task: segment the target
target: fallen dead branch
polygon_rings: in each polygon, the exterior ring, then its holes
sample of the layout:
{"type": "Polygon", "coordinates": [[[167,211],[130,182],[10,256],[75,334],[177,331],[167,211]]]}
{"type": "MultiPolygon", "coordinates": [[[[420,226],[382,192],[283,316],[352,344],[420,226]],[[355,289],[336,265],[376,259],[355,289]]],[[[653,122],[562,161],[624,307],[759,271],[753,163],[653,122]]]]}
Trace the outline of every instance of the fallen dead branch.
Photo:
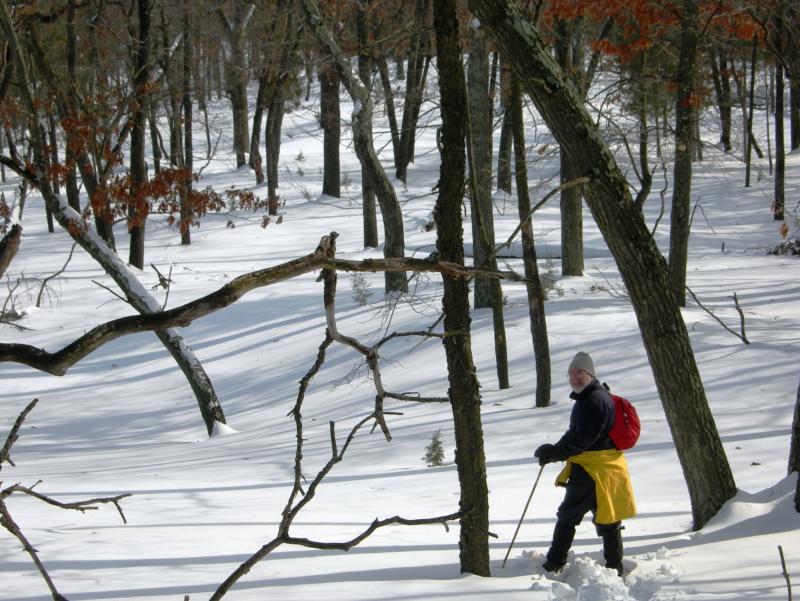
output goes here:
{"type": "Polygon", "coordinates": [[[686,289],[692,297],[694,301],[726,330],[741,340],[746,345],[750,344],[745,332],[745,318],[739,302],[738,297],[735,292],[731,298],[734,300],[735,306],[740,318],[740,325],[741,333],[737,332],[724,323],[720,318],[704,305],[700,301],[693,291],[686,285],[686,289]]]}
{"type": "Polygon", "coordinates": [[[120,318],[97,326],[58,351],[52,353],[34,346],[15,343],[0,343],[0,362],[15,362],[55,375],[64,375],[70,367],[104,344],[122,336],[139,332],[187,326],[197,319],[217,311],[235,302],[249,291],[320,269],[369,272],[396,271],[436,272],[455,277],[467,277],[476,276],[506,279],[525,282],[525,278],[512,272],[488,270],[460,265],[446,261],[408,258],[376,259],[353,261],[327,257],[320,246],[310,254],[275,266],[241,275],[210,294],[170,310],[120,318]]]}
{"type": "Polygon", "coordinates": [[[375,519],[360,533],[346,541],[335,542],[315,540],[291,536],[290,528],[296,516],[314,497],[317,489],[325,477],[336,465],[342,461],[347,450],[358,432],[368,423],[378,421],[379,415],[374,411],[360,420],[353,426],[340,449],[336,439],[335,422],[329,422],[331,457],[304,490],[303,484],[305,480],[302,469],[303,425],[301,409],[308,386],[324,362],[327,349],[336,339],[327,329],[325,339],[320,345],[316,359],[313,365],[301,380],[296,403],[289,415],[293,416],[296,429],[296,443],[293,486],[283,510],[277,536],[262,546],[229,575],[211,597],[209,601],[219,601],[244,576],[258,563],[268,556],[273,550],[285,544],[321,549],[347,551],[364,540],[380,528],[394,524],[411,525],[442,524],[447,530],[448,522],[464,517],[465,511],[427,518],[408,519],[398,516],[382,519],[375,519]]]}
{"type": "MultiPolygon", "coordinates": [[[[129,497],[130,493],[109,497],[95,498],[76,502],[64,503],[33,490],[41,481],[30,487],[23,486],[17,483],[0,490],[0,525],[13,535],[22,545],[24,551],[28,554],[47,585],[55,601],[67,601],[66,597],[60,594],[39,556],[37,551],[26,537],[19,526],[13,518],[5,500],[15,493],[25,494],[51,505],[64,509],[76,510],[82,512],[98,509],[100,504],[113,504],[117,509],[124,523],[127,523],[119,502],[124,498],[129,497]]],[[[19,437],[19,431],[27,416],[38,403],[38,399],[34,399],[22,411],[12,427],[0,452],[0,471],[5,463],[15,466],[10,456],[11,448],[19,437]]]]}

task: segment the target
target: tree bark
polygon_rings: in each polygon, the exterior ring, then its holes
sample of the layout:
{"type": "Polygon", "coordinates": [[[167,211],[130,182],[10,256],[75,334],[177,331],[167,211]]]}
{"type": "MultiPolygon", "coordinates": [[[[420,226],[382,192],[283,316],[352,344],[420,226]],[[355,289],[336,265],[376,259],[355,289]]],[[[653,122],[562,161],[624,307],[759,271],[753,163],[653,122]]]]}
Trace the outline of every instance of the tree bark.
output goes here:
{"type": "Polygon", "coordinates": [[[182,98],[183,118],[184,153],[183,167],[188,173],[182,190],[180,216],[181,245],[191,245],[191,227],[194,217],[194,213],[190,195],[193,183],[193,132],[192,67],[194,51],[194,44],[191,9],[193,5],[187,0],[182,0],[183,58],[182,98]]]}
{"type": "Polygon", "coordinates": [[[692,167],[692,151],[694,142],[694,123],[695,111],[694,104],[696,97],[694,84],[698,36],[698,13],[697,0],[682,0],[680,52],[676,80],[675,154],[673,176],[673,191],[670,228],[669,268],[672,293],[679,306],[685,306],[686,298],[686,267],[688,255],[688,243],[690,234],[692,167]]]}
{"type": "MultiPolygon", "coordinates": [[[[582,234],[582,196],[580,187],[573,186],[562,188],[560,195],[562,276],[583,276],[584,266],[583,239],[582,234]]],[[[559,64],[565,73],[575,73],[581,69],[572,51],[576,44],[575,23],[559,19],[556,26],[557,35],[556,48],[556,54],[559,64]]],[[[567,157],[566,152],[560,152],[560,176],[561,184],[571,181],[578,176],[567,157]]],[[[576,83],[575,74],[570,78],[576,83]]],[[[581,30],[580,37],[584,36],[581,30]]]]}
{"type": "Polygon", "coordinates": [[[248,165],[254,172],[257,184],[262,184],[265,179],[261,151],[260,153],[261,134],[261,130],[264,114],[267,109],[267,105],[268,99],[271,95],[271,91],[269,79],[265,72],[258,79],[259,83],[253,120],[250,144],[250,151],[248,159],[248,165]]]}
{"type": "MultiPolygon", "coordinates": [[[[471,223],[473,247],[473,261],[476,266],[487,267],[494,256],[495,240],[491,191],[492,145],[492,114],[488,91],[488,52],[485,30],[473,27],[470,29],[469,52],[467,68],[468,136],[468,149],[470,192],[471,223]]],[[[476,278],[473,284],[474,294],[474,305],[476,309],[488,308],[492,306],[490,279],[476,278]]]]}
{"type": "MultiPolygon", "coordinates": [[[[75,25],[75,0],[68,2],[66,30],[67,38],[67,69],[68,87],[71,93],[78,94],[77,59],[75,25]]],[[[65,154],[65,165],[67,169],[67,174],[65,183],[68,202],[73,209],[80,212],[79,191],[76,170],[76,160],[73,149],[75,142],[80,143],[80,141],[73,140],[74,136],[70,131],[66,135],[65,154]]],[[[54,147],[55,159],[53,164],[57,164],[57,151],[54,147]]],[[[55,148],[55,138],[51,142],[55,148]]]]}
{"type": "MultiPolygon", "coordinates": [[[[785,195],[785,140],[784,117],[784,72],[783,63],[780,59],[776,60],[775,69],[775,164],[774,185],[773,218],[777,221],[783,221],[784,217],[785,195]]],[[[783,48],[785,4],[781,1],[777,4],[779,13],[775,17],[775,33],[774,48],[783,48]]]]}
{"type": "Polygon", "coordinates": [[[503,113],[500,137],[498,147],[497,178],[497,189],[502,190],[510,195],[512,191],[512,170],[511,172],[513,139],[511,111],[510,74],[506,66],[502,64],[500,72],[500,96],[503,113]]]}
{"type": "MultiPolygon", "coordinates": [[[[358,4],[357,21],[358,51],[357,67],[359,78],[367,93],[371,96],[371,69],[372,60],[370,56],[369,39],[368,9],[371,0],[359,0],[358,4]]],[[[365,248],[378,248],[378,239],[376,205],[376,194],[369,175],[366,170],[362,170],[361,179],[362,195],[363,235],[365,248]]],[[[361,121],[363,135],[367,137],[369,146],[373,147],[372,114],[365,114],[361,121]]]]}
{"type": "Polygon", "coordinates": [[[274,89],[269,108],[265,131],[266,150],[268,201],[268,215],[278,215],[279,198],[277,191],[279,179],[279,161],[281,145],[281,133],[284,114],[284,98],[283,83],[279,82],[274,89]]]}
{"type": "MultiPolygon", "coordinates": [[[[323,180],[322,193],[338,198],[341,194],[340,155],[339,149],[341,137],[341,123],[340,110],[339,83],[334,66],[330,61],[326,60],[318,67],[321,91],[320,98],[321,125],[323,130],[323,180]]],[[[377,226],[376,229],[374,245],[377,246],[377,226]]]]}
{"type": "Polygon", "coordinates": [[[503,56],[508,60],[523,89],[530,95],[553,134],[581,174],[592,179],[586,186],[586,201],[620,270],[637,317],[644,344],[689,490],[695,529],[699,529],[736,493],[736,487],[704,391],[685,325],[670,286],[667,266],[631,196],[626,180],[578,95],[548,53],[539,35],[515,5],[505,5],[493,0],[470,0],[470,9],[493,34],[503,56]]]}
{"type": "Polygon", "coordinates": [[[406,77],[406,91],[400,131],[399,150],[395,156],[396,177],[406,183],[408,163],[413,162],[413,150],[417,119],[422,98],[422,90],[425,83],[428,60],[425,55],[425,42],[424,37],[428,35],[424,30],[427,18],[430,0],[416,0],[415,9],[415,26],[408,57],[408,67],[406,77]]]}
{"type": "Polygon", "coordinates": [[[731,139],[732,119],[732,102],[729,71],[729,63],[726,51],[722,48],[718,49],[711,47],[708,51],[709,64],[712,70],[712,75],[720,118],[720,141],[726,153],[730,153],[732,149],[731,139]]]}
{"type": "Polygon", "coordinates": [[[394,92],[391,83],[387,59],[384,54],[377,58],[380,77],[384,93],[384,99],[392,143],[393,153],[393,157],[397,157],[399,151],[400,139],[400,135],[396,115],[394,97],[394,92]]]}
{"type": "Polygon", "coordinates": [[[131,117],[130,170],[132,185],[130,193],[131,198],[128,214],[128,228],[130,236],[129,263],[142,270],[144,266],[145,234],[145,224],[149,209],[146,199],[139,194],[139,190],[147,181],[147,167],[145,159],[146,108],[150,99],[147,90],[149,67],[150,25],[151,17],[149,0],[137,0],[138,31],[135,38],[136,50],[135,54],[132,99],[133,108],[131,117]]]}
{"type": "Polygon", "coordinates": [[[749,82],[748,99],[747,120],[746,125],[747,129],[746,134],[746,146],[745,161],[746,165],[745,176],[745,187],[750,187],[752,158],[752,152],[755,141],[753,133],[753,125],[755,102],[754,93],[755,95],[755,85],[757,61],[758,41],[758,37],[754,34],[751,56],[751,73],[749,82]]]}
{"type": "MultiPolygon", "coordinates": [[[[448,368],[449,394],[453,414],[456,443],[455,457],[460,486],[460,510],[465,513],[461,521],[459,546],[461,571],[484,576],[490,576],[488,538],[488,492],[480,408],[480,393],[471,351],[468,287],[464,280],[444,277],[444,343],[448,368]]],[[[434,22],[436,34],[442,121],[442,154],[439,195],[434,213],[437,226],[437,250],[443,259],[463,264],[463,242],[460,211],[464,192],[466,116],[464,110],[466,90],[463,72],[455,0],[437,0],[434,4],[434,22]]]]}
{"type": "Polygon", "coordinates": [[[532,222],[531,203],[528,191],[528,178],[525,148],[524,125],[522,106],[522,94],[516,76],[512,76],[510,95],[510,113],[514,146],[514,168],[517,186],[518,206],[521,223],[521,232],[523,259],[525,273],[530,325],[536,371],[535,407],[546,407],[550,405],[551,393],[551,362],[545,315],[545,295],[539,275],[532,222]]]}
{"type": "MultiPolygon", "coordinates": [[[[468,151],[470,175],[473,251],[473,262],[478,267],[496,270],[495,243],[491,178],[492,172],[492,107],[489,92],[489,67],[486,34],[481,27],[472,27],[467,71],[469,92],[467,96],[468,110],[468,151]]],[[[475,308],[492,308],[495,356],[498,385],[501,390],[509,388],[508,362],[503,309],[503,296],[500,283],[495,279],[475,278],[474,283],[475,308]]]]}
{"type": "Polygon", "coordinates": [[[233,19],[229,19],[220,6],[216,11],[230,47],[228,56],[225,61],[225,77],[226,89],[232,103],[233,131],[233,145],[237,160],[237,168],[247,164],[246,154],[249,144],[249,123],[247,95],[248,72],[245,55],[245,34],[248,23],[255,9],[255,5],[251,3],[246,5],[242,2],[236,2],[233,19]]]}

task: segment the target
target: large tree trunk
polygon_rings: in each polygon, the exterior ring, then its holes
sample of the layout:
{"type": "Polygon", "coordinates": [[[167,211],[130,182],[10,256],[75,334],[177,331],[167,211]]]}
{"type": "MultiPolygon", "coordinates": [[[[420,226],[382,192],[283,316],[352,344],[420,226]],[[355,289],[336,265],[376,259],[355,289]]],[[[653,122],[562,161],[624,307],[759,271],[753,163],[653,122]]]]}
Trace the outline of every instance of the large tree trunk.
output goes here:
{"type": "Polygon", "coordinates": [[[698,12],[696,0],[684,0],[681,18],[681,36],[679,60],[677,74],[675,142],[674,179],[670,227],[669,271],[673,297],[680,306],[685,306],[686,267],[687,263],[691,212],[692,154],[694,139],[694,120],[695,114],[694,103],[696,98],[694,82],[698,36],[698,12]]]}
{"type": "Polygon", "coordinates": [[[730,82],[729,63],[727,53],[722,47],[717,51],[714,47],[708,49],[709,62],[712,68],[712,74],[720,117],[720,141],[726,154],[732,151],[731,137],[732,121],[732,100],[730,82]],[[719,58],[719,63],[717,63],[717,55],[719,58]]]}
{"type": "Polygon", "coordinates": [[[149,101],[147,90],[149,68],[150,24],[150,0],[137,0],[138,31],[135,39],[136,47],[133,82],[132,101],[133,108],[131,117],[130,170],[132,185],[130,193],[131,201],[128,212],[128,227],[130,235],[129,264],[143,270],[145,243],[145,224],[149,209],[147,201],[138,194],[139,189],[147,182],[147,166],[145,160],[146,107],[149,101]]]}
{"type": "Polygon", "coordinates": [[[514,5],[507,6],[494,0],[470,0],[470,7],[483,24],[491,31],[502,53],[520,80],[521,87],[530,95],[553,134],[580,173],[592,179],[585,189],[587,204],[618,266],[630,296],[656,383],[688,487],[695,528],[700,529],[736,492],[735,483],[706,398],[685,325],[670,286],[667,266],[640,212],[633,202],[627,182],[578,95],[548,53],[539,35],[514,5]]]}
{"type": "MultiPolygon", "coordinates": [[[[445,338],[444,343],[448,367],[449,397],[453,413],[456,445],[455,457],[460,486],[460,508],[465,514],[460,523],[460,570],[483,576],[490,576],[488,537],[488,492],[480,408],[480,393],[471,351],[468,287],[464,279],[445,276],[443,301],[445,338]]],[[[442,260],[463,264],[464,258],[460,209],[464,191],[465,157],[464,139],[466,123],[465,104],[466,89],[463,72],[455,0],[435,0],[434,9],[441,101],[442,131],[442,153],[439,195],[436,205],[437,249],[442,260]]]]}
{"type": "MultiPolygon", "coordinates": [[[[785,190],[785,146],[784,123],[784,70],[782,61],[778,59],[775,65],[775,152],[776,159],[775,166],[773,212],[773,219],[780,221],[784,220],[785,190]]],[[[782,48],[784,35],[784,18],[783,2],[779,2],[779,12],[775,18],[775,33],[774,48],[782,48]]]]}
{"type": "Polygon", "coordinates": [[[230,46],[230,52],[225,61],[225,74],[226,90],[231,100],[233,124],[233,145],[237,162],[237,168],[247,164],[246,153],[249,146],[249,121],[247,95],[248,72],[245,48],[245,34],[248,23],[256,7],[253,3],[236,2],[233,19],[229,19],[220,6],[216,11],[230,46]]]}
{"type": "Polygon", "coordinates": [[[753,124],[755,105],[755,84],[757,64],[758,37],[754,35],[751,56],[751,72],[748,89],[748,102],[746,128],[746,141],[745,164],[746,162],[745,178],[745,187],[750,187],[751,177],[752,152],[754,147],[755,139],[753,133],[753,124]]]}
{"type": "MultiPolygon", "coordinates": [[[[358,73],[360,80],[367,92],[371,97],[371,60],[369,47],[370,43],[369,38],[368,10],[371,0],[360,0],[358,4],[357,25],[357,31],[359,47],[358,56],[358,73]]],[[[362,170],[361,180],[362,194],[363,233],[365,247],[377,248],[378,244],[377,217],[376,212],[376,194],[369,175],[366,170],[362,170]]],[[[363,135],[367,137],[369,146],[373,147],[372,114],[364,116],[361,122],[363,135]]]]}
{"type": "MultiPolygon", "coordinates": [[[[325,60],[318,68],[321,91],[320,92],[320,116],[323,133],[323,180],[322,193],[339,198],[341,194],[340,159],[341,122],[340,111],[339,83],[334,66],[329,60],[325,60]]],[[[375,227],[375,243],[371,246],[377,246],[377,227],[375,227]]]]}
{"type": "MultiPolygon", "coordinates": [[[[131,305],[142,314],[160,311],[159,303],[136,281],[136,277],[110,248],[97,236],[84,226],[82,216],[69,207],[53,190],[50,181],[49,162],[42,139],[43,130],[39,120],[32,117],[30,122],[32,128],[31,143],[38,187],[44,201],[60,224],[79,245],[99,263],[125,294],[131,305]]],[[[210,435],[215,421],[225,423],[224,414],[211,384],[200,362],[175,328],[155,332],[176,361],[187,378],[195,394],[203,418],[210,435]]],[[[24,105],[32,115],[36,114],[36,105],[20,44],[6,4],[0,2],[0,26],[9,44],[19,76],[19,87],[24,105]]]]}
{"type": "MultiPolygon", "coordinates": [[[[259,77],[259,84],[258,88],[250,142],[250,151],[248,159],[248,165],[254,171],[257,184],[262,184],[265,179],[263,167],[263,159],[260,151],[261,137],[261,129],[263,121],[263,116],[267,109],[267,104],[268,100],[271,95],[271,85],[267,74],[265,73],[259,77]]],[[[268,69],[265,65],[264,70],[268,69]]]]}
{"type": "Polygon", "coordinates": [[[191,245],[191,227],[194,217],[193,207],[190,198],[190,193],[192,189],[193,153],[193,138],[192,127],[193,123],[192,80],[192,68],[194,44],[191,9],[193,5],[187,0],[182,0],[183,57],[182,99],[183,117],[184,154],[183,165],[187,175],[182,191],[180,212],[181,216],[181,245],[191,245]]]}
{"type": "MultiPolygon", "coordinates": [[[[494,255],[495,240],[493,220],[493,205],[491,195],[492,141],[492,114],[488,90],[488,53],[485,29],[472,27],[470,31],[469,52],[467,71],[468,133],[467,131],[470,187],[470,203],[472,223],[473,261],[475,266],[487,268],[494,255]]],[[[490,278],[474,278],[474,306],[477,309],[492,307],[490,278]]]]}
{"type": "MultiPolygon", "coordinates": [[[[66,30],[67,38],[67,67],[68,87],[71,93],[78,94],[77,58],[75,24],[75,0],[68,2],[66,30]]],[[[79,196],[79,190],[76,169],[76,159],[73,146],[82,142],[74,139],[74,132],[70,131],[66,135],[65,154],[65,165],[67,169],[67,174],[65,183],[68,202],[73,209],[79,212],[81,211],[79,196]]],[[[51,141],[55,155],[52,163],[56,164],[58,155],[55,146],[55,138],[51,141]]]]}
{"type": "MultiPolygon", "coordinates": [[[[582,229],[582,196],[580,186],[567,186],[560,191],[562,276],[582,276],[584,269],[584,261],[582,229]]],[[[582,65],[578,65],[576,59],[573,55],[573,48],[580,45],[574,38],[578,35],[583,38],[582,28],[576,35],[574,21],[567,22],[559,18],[556,28],[557,33],[556,54],[559,64],[566,73],[576,74],[582,70],[582,65]]],[[[560,178],[562,184],[573,181],[578,175],[572,167],[566,153],[562,150],[560,154],[560,178]]],[[[575,74],[571,79],[577,84],[575,74]]]]}
{"type": "Polygon", "coordinates": [[[394,97],[394,92],[391,83],[387,59],[385,54],[377,57],[378,66],[384,95],[384,101],[389,125],[393,151],[393,157],[397,157],[399,151],[400,141],[400,135],[396,115],[394,97]]]}
{"type": "MultiPolygon", "coordinates": [[[[492,107],[489,91],[489,68],[486,32],[481,27],[471,27],[469,59],[467,70],[469,91],[467,98],[469,115],[468,128],[471,202],[473,251],[473,262],[475,266],[496,270],[495,243],[491,179],[492,171],[492,107]]],[[[499,389],[509,388],[508,363],[503,308],[503,298],[501,286],[498,279],[475,278],[474,283],[475,308],[492,308],[496,367],[499,389]]]]}
{"type": "Polygon", "coordinates": [[[503,64],[500,70],[500,96],[503,113],[500,137],[498,147],[497,176],[497,189],[502,190],[508,194],[512,194],[512,175],[511,171],[513,136],[512,130],[511,109],[510,74],[508,68],[503,64]]]}
{"type": "MultiPolygon", "coordinates": [[[[334,61],[338,74],[354,101],[354,111],[352,115],[352,125],[354,149],[363,171],[367,173],[374,188],[381,211],[385,237],[383,254],[385,258],[403,257],[405,251],[402,212],[393,187],[385,173],[372,144],[371,129],[372,102],[369,94],[357,76],[353,73],[349,60],[344,54],[323,20],[316,0],[303,0],[303,4],[308,16],[307,22],[320,42],[330,53],[334,61]]],[[[402,272],[385,272],[385,288],[387,294],[395,292],[407,292],[408,288],[406,274],[402,272]]]]}
{"type": "Polygon", "coordinates": [[[399,149],[395,156],[396,177],[406,183],[408,163],[413,162],[413,150],[417,119],[422,98],[422,93],[425,83],[429,59],[425,54],[427,43],[425,38],[429,35],[425,30],[430,0],[416,0],[415,15],[415,21],[416,27],[412,36],[411,46],[408,57],[408,66],[406,78],[406,91],[400,131],[399,149]]]}
{"type": "Polygon", "coordinates": [[[279,198],[277,191],[279,180],[279,162],[281,143],[281,134],[284,111],[283,83],[279,82],[274,90],[269,108],[265,131],[267,175],[268,199],[268,215],[278,215],[279,198]]]}
{"type": "Polygon", "coordinates": [[[550,406],[551,390],[551,363],[545,315],[545,293],[539,276],[533,231],[530,199],[528,189],[528,178],[525,148],[524,125],[522,106],[522,96],[517,77],[512,75],[509,96],[510,101],[509,105],[514,146],[514,167],[517,189],[519,214],[521,222],[521,233],[524,268],[525,272],[530,324],[536,370],[536,383],[535,404],[538,408],[550,406]]]}

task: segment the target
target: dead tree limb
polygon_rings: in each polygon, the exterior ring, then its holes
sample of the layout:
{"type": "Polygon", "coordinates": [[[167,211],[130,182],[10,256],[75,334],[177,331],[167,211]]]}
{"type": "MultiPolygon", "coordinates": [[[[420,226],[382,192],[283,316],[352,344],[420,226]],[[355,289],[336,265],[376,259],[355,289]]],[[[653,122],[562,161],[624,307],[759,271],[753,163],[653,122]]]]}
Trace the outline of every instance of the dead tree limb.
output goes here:
{"type": "Polygon", "coordinates": [[[790,576],[787,569],[782,546],[778,544],[778,549],[781,562],[782,569],[782,573],[786,581],[787,585],[788,597],[788,601],[792,601],[792,588],[791,583],[790,576]]]}
{"type": "Polygon", "coordinates": [[[40,289],[38,293],[35,305],[37,308],[41,306],[41,301],[48,282],[64,272],[72,259],[77,243],[73,243],[67,259],[61,269],[46,277],[42,280],[40,289]]]}
{"type": "MultiPolygon", "coordinates": [[[[124,523],[127,523],[121,507],[119,503],[121,499],[130,496],[130,493],[104,498],[97,498],[69,503],[64,503],[32,490],[40,481],[30,487],[26,487],[19,484],[15,484],[0,490],[0,525],[15,537],[22,545],[24,551],[28,554],[47,585],[50,591],[54,601],[67,601],[66,597],[60,594],[39,556],[37,551],[26,537],[19,526],[13,519],[5,500],[15,493],[26,494],[56,507],[75,510],[82,512],[98,509],[98,505],[110,503],[115,505],[124,523]]],[[[10,457],[11,446],[19,439],[19,431],[28,414],[38,404],[38,399],[34,399],[23,410],[17,418],[8,435],[5,443],[0,451],[0,470],[3,463],[16,466],[10,457]]]]}
{"type": "Polygon", "coordinates": [[[2,464],[8,462],[11,466],[15,466],[15,464],[10,457],[10,449],[19,437],[18,433],[22,425],[28,414],[35,407],[38,402],[38,398],[31,401],[23,410],[17,418],[9,433],[5,442],[0,452],[0,470],[2,470],[2,464]]]}
{"type": "MultiPolygon", "coordinates": [[[[355,339],[339,332],[336,321],[335,301],[337,278],[336,270],[327,267],[322,270],[320,277],[324,283],[324,302],[327,330],[328,334],[336,341],[347,345],[353,348],[364,356],[368,367],[372,375],[373,383],[376,391],[374,412],[375,418],[375,425],[380,427],[387,441],[391,440],[391,433],[385,419],[384,402],[386,397],[407,401],[438,402],[450,402],[445,398],[426,398],[405,394],[391,393],[385,390],[381,376],[379,356],[379,348],[393,338],[400,336],[420,335],[441,337],[443,335],[434,335],[429,332],[401,333],[394,333],[385,337],[372,346],[367,346],[355,339]]],[[[335,260],[337,232],[333,232],[328,236],[323,237],[318,248],[322,251],[326,259],[335,260]]]]}
{"type": "MultiPolygon", "coordinates": [[[[327,349],[336,340],[329,326],[326,331],[325,338],[319,347],[315,362],[301,380],[295,405],[289,414],[295,419],[296,443],[294,467],[294,482],[283,510],[277,536],[265,544],[232,572],[211,597],[209,601],[219,601],[229,590],[259,562],[281,545],[285,544],[324,549],[347,551],[367,538],[378,529],[392,524],[417,525],[441,524],[447,529],[447,522],[462,518],[466,512],[462,511],[430,518],[409,519],[396,516],[380,520],[376,518],[364,531],[348,541],[342,542],[325,542],[290,536],[289,531],[295,517],[314,497],[317,489],[327,474],[341,461],[357,433],[369,422],[377,420],[375,411],[354,424],[340,449],[337,442],[334,421],[329,422],[329,431],[331,447],[331,457],[304,490],[303,485],[304,479],[302,465],[303,430],[302,407],[308,386],[324,362],[327,349]]],[[[319,246],[329,254],[335,253],[335,235],[328,240],[324,239],[319,246]]],[[[334,280],[328,284],[335,286],[335,273],[326,270],[322,277],[334,280]]],[[[326,297],[333,301],[333,291],[326,286],[326,297]]]]}
{"type": "Polygon", "coordinates": [[[319,248],[308,255],[275,266],[241,275],[210,294],[170,310],[119,318],[97,326],[58,351],[52,353],[40,348],[25,344],[11,343],[0,343],[0,362],[15,362],[55,375],[64,375],[71,366],[104,344],[119,337],[138,332],[188,326],[194,320],[217,311],[237,301],[247,292],[323,268],[341,271],[359,271],[363,272],[396,271],[436,272],[455,277],[483,276],[525,282],[525,277],[506,271],[493,271],[464,266],[446,261],[405,258],[353,261],[326,257],[319,248]]]}
{"type": "MultiPolygon", "coordinates": [[[[447,529],[447,522],[463,518],[463,511],[430,518],[408,519],[397,516],[381,520],[375,519],[363,532],[346,542],[326,542],[294,537],[289,534],[289,529],[295,517],[313,498],[317,488],[325,477],[337,463],[341,462],[350,444],[359,430],[366,424],[375,419],[375,414],[370,414],[354,425],[339,451],[336,441],[334,422],[330,422],[331,450],[331,457],[310,484],[305,495],[295,505],[293,502],[298,492],[299,474],[301,470],[299,458],[295,465],[295,486],[290,494],[290,499],[285,508],[277,536],[264,545],[243,563],[222,583],[211,597],[209,601],[220,601],[239,579],[245,575],[259,562],[275,549],[284,544],[297,545],[321,549],[340,550],[347,551],[364,540],[379,528],[393,524],[418,525],[443,524],[447,529]]],[[[303,454],[299,450],[302,445],[302,438],[298,436],[298,458],[303,454]]],[[[294,415],[299,416],[299,405],[295,405],[294,415]]]]}
{"type": "Polygon", "coordinates": [[[702,304],[693,291],[686,285],[686,289],[697,304],[721,325],[724,329],[743,341],[744,345],[749,345],[750,343],[745,334],[744,321],[744,316],[735,293],[733,297],[736,308],[740,316],[741,330],[741,334],[735,331],[727,325],[716,315],[712,311],[702,304]]]}

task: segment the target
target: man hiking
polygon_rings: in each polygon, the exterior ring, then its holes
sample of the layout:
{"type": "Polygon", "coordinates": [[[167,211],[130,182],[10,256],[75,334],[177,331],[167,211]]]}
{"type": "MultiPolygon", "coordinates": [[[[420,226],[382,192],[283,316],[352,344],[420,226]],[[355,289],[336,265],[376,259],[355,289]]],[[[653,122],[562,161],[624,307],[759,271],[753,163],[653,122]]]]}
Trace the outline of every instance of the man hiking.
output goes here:
{"type": "Polygon", "coordinates": [[[619,576],[623,576],[622,520],[635,515],[636,509],[626,461],[622,452],[615,447],[608,434],[615,420],[615,407],[609,392],[597,379],[593,362],[589,354],[578,351],[568,367],[568,377],[572,392],[570,396],[575,402],[570,417],[569,428],[556,444],[541,444],[534,453],[541,466],[558,461],[568,461],[555,483],[566,488],[565,497],[558,510],[552,541],[543,566],[546,571],[557,573],[563,569],[578,525],[591,509],[597,533],[603,540],[603,550],[606,567],[616,570],[619,576]]]}

